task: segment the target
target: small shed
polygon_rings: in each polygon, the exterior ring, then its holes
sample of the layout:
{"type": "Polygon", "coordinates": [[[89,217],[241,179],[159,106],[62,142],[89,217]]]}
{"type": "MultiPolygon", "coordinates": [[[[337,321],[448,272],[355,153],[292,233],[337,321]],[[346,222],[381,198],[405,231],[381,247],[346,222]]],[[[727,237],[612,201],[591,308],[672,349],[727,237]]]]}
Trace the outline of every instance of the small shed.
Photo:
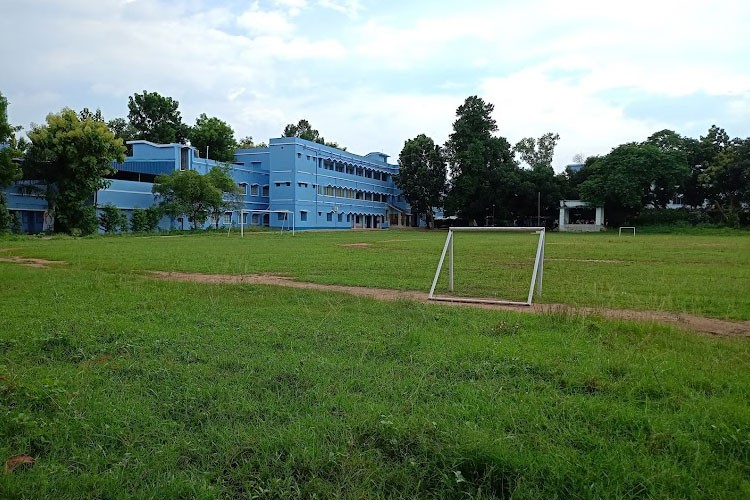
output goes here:
{"type": "Polygon", "coordinates": [[[560,200],[559,231],[597,232],[605,230],[604,223],[604,211],[603,207],[595,207],[581,200],[560,200]]]}

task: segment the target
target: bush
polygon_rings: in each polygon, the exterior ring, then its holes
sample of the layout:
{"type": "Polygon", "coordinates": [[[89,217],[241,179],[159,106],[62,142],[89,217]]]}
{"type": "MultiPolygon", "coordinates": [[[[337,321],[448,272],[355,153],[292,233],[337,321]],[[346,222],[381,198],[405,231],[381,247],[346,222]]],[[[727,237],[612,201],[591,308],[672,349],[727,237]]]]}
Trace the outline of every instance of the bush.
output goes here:
{"type": "Polygon", "coordinates": [[[133,210],[130,227],[131,227],[132,232],[152,232],[158,227],[158,223],[162,216],[162,210],[157,206],[152,206],[146,209],[137,208],[133,210]]]}
{"type": "Polygon", "coordinates": [[[6,202],[2,192],[0,192],[0,234],[11,231],[11,215],[8,210],[6,202]]]}
{"type": "Polygon", "coordinates": [[[101,212],[98,217],[98,223],[100,228],[106,233],[113,233],[119,231],[127,231],[128,225],[127,216],[112,204],[108,203],[100,208],[101,212]]]}

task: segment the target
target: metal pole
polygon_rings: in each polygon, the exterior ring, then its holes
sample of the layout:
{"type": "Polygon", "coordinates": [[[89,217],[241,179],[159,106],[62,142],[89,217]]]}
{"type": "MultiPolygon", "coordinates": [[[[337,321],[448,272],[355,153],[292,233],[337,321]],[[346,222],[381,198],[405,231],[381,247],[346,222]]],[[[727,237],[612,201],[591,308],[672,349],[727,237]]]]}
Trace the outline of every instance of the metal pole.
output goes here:
{"type": "Polygon", "coordinates": [[[540,192],[538,192],[538,219],[537,224],[539,227],[540,223],[540,192]]]}
{"type": "Polygon", "coordinates": [[[454,254],[453,233],[451,232],[450,244],[449,265],[449,290],[452,292],[454,289],[454,254]]]}

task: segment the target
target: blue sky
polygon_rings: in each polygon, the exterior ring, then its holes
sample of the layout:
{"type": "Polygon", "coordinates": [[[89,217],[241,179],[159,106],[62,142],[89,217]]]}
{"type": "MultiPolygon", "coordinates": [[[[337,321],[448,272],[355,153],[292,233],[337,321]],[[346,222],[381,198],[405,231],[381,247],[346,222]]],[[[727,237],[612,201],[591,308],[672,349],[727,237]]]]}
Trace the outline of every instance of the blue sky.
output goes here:
{"type": "Polygon", "coordinates": [[[127,116],[127,98],[135,92],[152,91],[178,99],[185,122],[192,125],[200,112],[221,118],[233,127],[238,138],[249,134],[262,142],[279,135],[286,124],[306,118],[326,137],[362,154],[378,149],[396,158],[405,140],[424,133],[443,143],[450,133],[456,109],[468,95],[477,95],[494,104],[500,134],[514,143],[521,138],[556,131],[561,137],[553,165],[559,171],[577,154],[603,154],[621,143],[641,140],[664,127],[697,138],[715,122],[733,136],[750,137],[750,34],[750,2],[729,0],[723,2],[658,0],[618,2],[528,0],[523,2],[500,1],[240,0],[28,0],[4,2],[0,19],[0,91],[10,100],[9,119],[26,128],[63,107],[101,109],[107,119],[127,116]]]}

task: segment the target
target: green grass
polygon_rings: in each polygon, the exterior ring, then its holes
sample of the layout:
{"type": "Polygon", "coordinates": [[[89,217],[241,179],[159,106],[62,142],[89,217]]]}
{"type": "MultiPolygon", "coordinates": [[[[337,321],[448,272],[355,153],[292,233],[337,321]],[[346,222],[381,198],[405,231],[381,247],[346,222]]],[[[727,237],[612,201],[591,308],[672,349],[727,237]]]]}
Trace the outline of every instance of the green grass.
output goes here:
{"type": "MultiPolygon", "coordinates": [[[[446,234],[442,231],[347,232],[303,232],[294,237],[272,233],[255,233],[243,238],[234,233],[228,237],[223,233],[166,237],[97,237],[86,239],[59,238],[44,240],[33,238],[0,243],[9,254],[65,260],[74,268],[129,273],[150,270],[188,271],[210,273],[280,273],[302,280],[323,283],[429,291],[446,234]],[[368,243],[368,248],[345,246],[353,243],[368,243]]],[[[706,235],[639,235],[635,238],[610,234],[581,234],[549,233],[547,239],[543,302],[600,307],[675,311],[728,319],[750,320],[750,232],[720,233],[710,232],[706,235]]],[[[536,241],[536,235],[458,233],[456,243],[456,295],[525,299],[528,292],[536,241]]],[[[444,272],[437,291],[443,293],[448,287],[444,272]]]]}
{"type": "MultiPolygon", "coordinates": [[[[0,476],[0,498],[744,498],[750,496],[750,343],[745,338],[710,338],[663,326],[581,317],[560,311],[538,316],[403,302],[379,302],[335,293],[257,286],[162,282],[142,277],[143,269],[246,273],[271,271],[325,283],[361,284],[425,290],[430,282],[445,232],[303,233],[295,239],[268,234],[243,239],[201,235],[174,238],[25,239],[1,243],[12,250],[0,253],[60,259],[70,263],[53,269],[27,268],[0,262],[0,459],[26,452],[36,458],[35,465],[0,476]],[[341,243],[370,242],[366,249],[339,246],[341,243]]],[[[716,285],[702,284],[689,309],[734,312],[726,315],[745,318],[748,300],[727,280],[749,245],[741,236],[675,239],[671,235],[619,240],[608,235],[550,235],[546,257],[560,259],[632,260],[636,273],[613,272],[614,264],[575,268],[583,290],[587,279],[619,278],[613,286],[629,292],[618,304],[635,307],[675,285],[657,281],[641,290],[638,283],[651,258],[654,277],[671,281],[679,271],[712,277],[716,285]],[[707,286],[733,289],[708,300],[707,286]]],[[[550,261],[545,275],[545,301],[561,301],[566,287],[555,285],[556,276],[571,276],[565,261],[550,261]]],[[[668,302],[678,308],[687,292],[671,292],[668,302]]],[[[586,299],[588,295],[569,296],[568,301],[586,299]]]]}

